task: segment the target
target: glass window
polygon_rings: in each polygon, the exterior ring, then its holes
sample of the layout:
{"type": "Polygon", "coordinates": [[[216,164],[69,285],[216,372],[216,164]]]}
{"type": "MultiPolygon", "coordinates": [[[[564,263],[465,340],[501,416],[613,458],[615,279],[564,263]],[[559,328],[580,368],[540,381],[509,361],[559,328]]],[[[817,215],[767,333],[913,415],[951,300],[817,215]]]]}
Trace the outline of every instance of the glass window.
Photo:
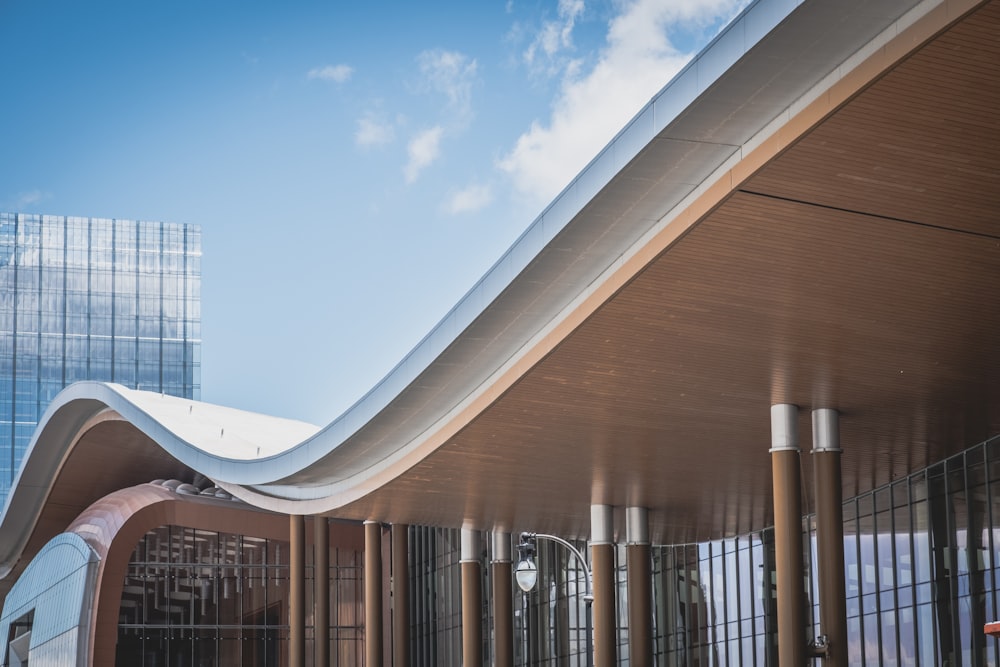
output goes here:
{"type": "MultiPolygon", "coordinates": [[[[146,533],[133,551],[123,589],[119,620],[118,664],[256,664],[252,660],[276,660],[287,647],[288,566],[274,562],[287,556],[288,542],[163,525],[146,533]]],[[[345,655],[360,655],[363,622],[360,553],[339,548],[331,557],[331,635],[335,652],[345,655]]]]}

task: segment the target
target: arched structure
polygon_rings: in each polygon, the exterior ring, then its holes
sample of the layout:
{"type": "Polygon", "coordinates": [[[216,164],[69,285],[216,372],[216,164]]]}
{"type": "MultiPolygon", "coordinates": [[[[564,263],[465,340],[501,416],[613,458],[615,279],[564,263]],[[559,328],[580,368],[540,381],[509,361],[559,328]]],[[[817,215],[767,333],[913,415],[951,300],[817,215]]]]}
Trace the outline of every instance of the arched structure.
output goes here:
{"type": "MultiPolygon", "coordinates": [[[[1000,433],[1000,303],[991,294],[1000,280],[1000,135],[995,114],[1000,105],[1000,3],[969,0],[876,3],[809,0],[790,10],[781,2],[755,2],[648,105],[543,213],[495,267],[388,377],[325,429],[102,385],[76,385],[59,396],[46,414],[0,524],[1,560],[7,570],[67,526],[78,507],[58,500],[64,485],[82,503],[120,487],[134,467],[203,475],[251,505],[282,513],[508,532],[525,528],[582,539],[592,533],[591,507],[643,508],[653,544],[694,542],[762,530],[774,522],[771,462],[765,451],[798,452],[799,443],[774,440],[771,405],[836,411],[843,450],[841,494],[863,493],[1000,433]],[[115,450],[109,474],[93,478],[94,463],[115,450]]],[[[790,417],[806,435],[805,410],[790,417]]],[[[807,484],[806,509],[816,506],[807,484]]]]}

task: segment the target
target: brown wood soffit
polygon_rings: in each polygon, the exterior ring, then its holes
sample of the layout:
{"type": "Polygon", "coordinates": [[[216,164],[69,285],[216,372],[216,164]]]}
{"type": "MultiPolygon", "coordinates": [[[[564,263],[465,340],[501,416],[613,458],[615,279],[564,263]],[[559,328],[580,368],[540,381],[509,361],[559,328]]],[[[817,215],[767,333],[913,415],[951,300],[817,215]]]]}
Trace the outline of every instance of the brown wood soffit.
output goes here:
{"type": "MultiPolygon", "coordinates": [[[[1000,4],[992,1],[936,36],[868,85],[844,80],[858,88],[751,173],[744,164],[731,174],[739,183],[706,209],[687,233],[647,264],[467,425],[411,469],[339,513],[418,524],[519,528],[587,536],[589,503],[651,507],[654,539],[668,544],[759,530],[770,523],[769,405],[784,401],[802,406],[803,449],[809,448],[808,409],[830,406],[842,412],[845,493],[848,497],[892,480],[1000,432],[1000,348],[995,344],[1000,308],[993,291],[1000,282],[1000,125],[1000,4]]],[[[804,455],[804,479],[811,479],[809,456],[804,455]]]]}

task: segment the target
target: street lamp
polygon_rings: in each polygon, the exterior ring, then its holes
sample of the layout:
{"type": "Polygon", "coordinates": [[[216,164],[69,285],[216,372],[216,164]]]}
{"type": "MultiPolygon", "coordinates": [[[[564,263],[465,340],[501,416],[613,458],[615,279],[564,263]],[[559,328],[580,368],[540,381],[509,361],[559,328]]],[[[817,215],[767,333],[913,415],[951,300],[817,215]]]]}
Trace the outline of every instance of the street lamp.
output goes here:
{"type": "Polygon", "coordinates": [[[519,561],[515,569],[515,578],[519,587],[523,592],[528,593],[534,589],[537,583],[537,576],[538,572],[537,567],[534,561],[535,547],[535,543],[533,539],[529,540],[525,537],[529,533],[522,533],[521,537],[521,541],[518,545],[519,561]]]}
{"type": "Polygon", "coordinates": [[[540,539],[552,541],[565,547],[576,557],[585,574],[586,589],[583,598],[586,605],[586,641],[587,665],[593,665],[592,624],[591,616],[593,599],[593,584],[591,571],[582,553],[571,543],[557,536],[545,534],[526,532],[522,532],[518,546],[519,560],[515,568],[515,578],[518,585],[525,594],[531,592],[537,584],[538,572],[534,558],[536,550],[536,541],[540,539]]]}

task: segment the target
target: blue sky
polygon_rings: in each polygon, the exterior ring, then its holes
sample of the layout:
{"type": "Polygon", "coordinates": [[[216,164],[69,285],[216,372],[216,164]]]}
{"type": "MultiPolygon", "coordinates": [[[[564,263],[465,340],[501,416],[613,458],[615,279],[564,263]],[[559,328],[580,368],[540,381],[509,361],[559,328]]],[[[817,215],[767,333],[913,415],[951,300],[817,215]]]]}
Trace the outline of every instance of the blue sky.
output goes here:
{"type": "Polygon", "coordinates": [[[203,231],[203,400],[323,424],[340,414],[385,375],[481,277],[546,205],[650,98],[746,4],[746,0],[533,1],[420,3],[121,1],[0,0],[0,77],[5,93],[0,112],[0,210],[197,223],[203,231]]]}

